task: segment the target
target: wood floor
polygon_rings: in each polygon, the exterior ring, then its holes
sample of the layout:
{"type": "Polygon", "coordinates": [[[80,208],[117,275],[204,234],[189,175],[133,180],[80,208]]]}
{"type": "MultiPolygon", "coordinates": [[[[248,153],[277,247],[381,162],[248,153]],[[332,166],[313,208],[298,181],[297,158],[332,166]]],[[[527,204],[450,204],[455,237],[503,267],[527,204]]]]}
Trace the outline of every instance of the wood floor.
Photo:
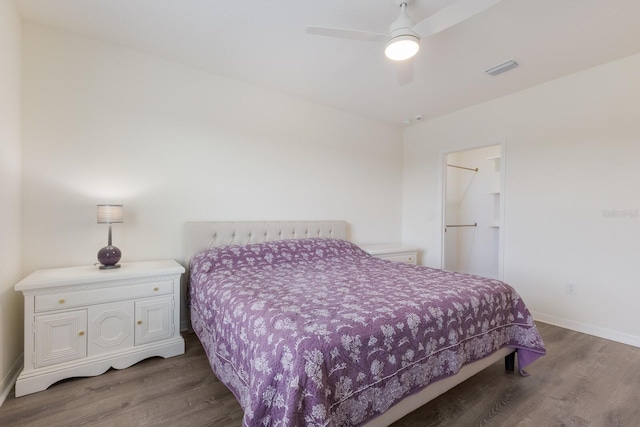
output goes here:
{"type": "MultiPolygon", "coordinates": [[[[437,426],[640,426],[640,349],[540,323],[539,327],[549,354],[535,362],[529,369],[530,377],[507,374],[501,361],[395,423],[394,427],[437,426]]],[[[10,395],[0,409],[0,426],[128,426],[241,426],[242,412],[234,397],[213,375],[201,346],[194,334],[186,334],[187,349],[185,355],[167,359],[151,358],[124,370],[111,370],[97,377],[64,380],[41,392],[19,398],[10,395]]]]}

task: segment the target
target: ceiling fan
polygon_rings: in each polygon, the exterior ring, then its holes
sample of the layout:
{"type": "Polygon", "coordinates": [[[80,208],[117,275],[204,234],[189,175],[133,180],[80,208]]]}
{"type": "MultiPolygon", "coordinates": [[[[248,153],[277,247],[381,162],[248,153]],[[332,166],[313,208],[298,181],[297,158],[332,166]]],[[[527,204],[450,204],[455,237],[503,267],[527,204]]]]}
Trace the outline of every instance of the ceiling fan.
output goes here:
{"type": "Polygon", "coordinates": [[[411,60],[418,51],[421,38],[425,38],[447,29],[493,6],[502,0],[458,0],[454,3],[440,10],[417,24],[411,19],[405,10],[414,0],[392,0],[400,9],[399,17],[391,24],[388,34],[357,30],[315,26],[308,26],[305,32],[312,34],[357,40],[386,43],[385,54],[389,59],[400,62],[405,60],[405,64],[398,68],[398,76],[400,84],[405,84],[413,81],[413,65],[411,60]]]}

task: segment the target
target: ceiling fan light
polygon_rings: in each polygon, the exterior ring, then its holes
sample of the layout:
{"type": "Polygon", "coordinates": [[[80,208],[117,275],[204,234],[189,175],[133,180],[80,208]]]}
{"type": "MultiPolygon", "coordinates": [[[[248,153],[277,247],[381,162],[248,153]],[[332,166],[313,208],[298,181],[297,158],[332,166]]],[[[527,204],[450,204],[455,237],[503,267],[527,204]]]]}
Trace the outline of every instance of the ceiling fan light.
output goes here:
{"type": "Polygon", "coordinates": [[[400,36],[394,37],[388,41],[385,50],[385,55],[390,59],[396,61],[400,61],[408,59],[414,56],[419,50],[419,39],[412,35],[402,35],[400,36]]]}

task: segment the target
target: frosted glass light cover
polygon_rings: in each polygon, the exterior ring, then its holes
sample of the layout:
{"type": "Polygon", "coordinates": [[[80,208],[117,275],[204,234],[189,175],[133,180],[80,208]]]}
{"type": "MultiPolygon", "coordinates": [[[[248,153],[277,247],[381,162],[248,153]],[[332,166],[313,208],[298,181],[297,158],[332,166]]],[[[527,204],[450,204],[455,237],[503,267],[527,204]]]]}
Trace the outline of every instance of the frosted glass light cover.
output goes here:
{"type": "Polygon", "coordinates": [[[97,223],[102,224],[123,223],[123,205],[112,205],[102,204],[97,206],[97,223]]]}
{"type": "Polygon", "coordinates": [[[408,59],[414,56],[419,50],[419,43],[416,37],[409,35],[404,35],[391,39],[388,43],[385,50],[385,55],[392,60],[399,61],[408,59]]]}

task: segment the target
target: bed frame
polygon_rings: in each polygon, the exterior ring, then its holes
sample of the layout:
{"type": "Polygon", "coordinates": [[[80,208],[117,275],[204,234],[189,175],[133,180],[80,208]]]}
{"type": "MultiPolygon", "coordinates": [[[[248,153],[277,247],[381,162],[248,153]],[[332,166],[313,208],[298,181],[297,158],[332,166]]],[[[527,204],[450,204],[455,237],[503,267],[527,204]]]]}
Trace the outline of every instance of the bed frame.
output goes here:
{"type": "MultiPolygon", "coordinates": [[[[201,251],[212,247],[230,245],[241,245],[269,241],[289,239],[299,239],[319,237],[344,239],[349,240],[347,223],[343,221],[263,221],[259,222],[247,221],[227,222],[186,222],[185,227],[185,263],[188,278],[188,268],[191,257],[201,251]]],[[[364,427],[374,427],[387,426],[420,407],[498,361],[504,359],[506,371],[514,372],[515,354],[514,349],[504,348],[489,356],[463,367],[455,376],[444,379],[432,384],[416,394],[408,396],[381,415],[365,424],[364,427]]]]}

